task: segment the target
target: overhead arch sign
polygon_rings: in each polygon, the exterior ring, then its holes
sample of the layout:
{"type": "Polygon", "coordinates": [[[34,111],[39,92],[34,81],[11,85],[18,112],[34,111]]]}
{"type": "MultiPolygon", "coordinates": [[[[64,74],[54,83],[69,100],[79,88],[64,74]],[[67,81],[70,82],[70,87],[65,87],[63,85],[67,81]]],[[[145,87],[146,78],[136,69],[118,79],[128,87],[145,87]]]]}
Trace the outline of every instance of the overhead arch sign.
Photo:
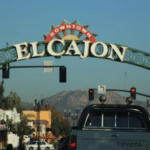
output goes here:
{"type": "Polygon", "coordinates": [[[96,41],[95,36],[96,38],[97,34],[92,33],[88,30],[88,26],[82,26],[78,24],[77,25],[77,20],[72,23],[68,23],[66,24],[64,20],[59,26],[55,27],[52,24],[51,30],[46,36],[44,33],[44,41],[42,42],[31,42],[29,43],[25,42],[17,44],[14,44],[13,46],[1,49],[0,50],[0,65],[1,65],[21,60],[24,60],[34,58],[52,56],[59,58],[62,56],[77,56],[81,58],[81,59],[85,59],[88,57],[102,58],[129,64],[135,65],[146,69],[150,69],[150,53],[145,52],[131,48],[127,46],[117,44],[109,43],[105,43],[101,41],[96,41]]]}
{"type": "Polygon", "coordinates": [[[90,54],[94,57],[104,58],[105,57],[114,60],[113,53],[114,55],[114,51],[122,63],[123,62],[125,54],[126,51],[128,47],[124,46],[121,46],[120,49],[114,44],[109,44],[107,47],[107,44],[102,42],[98,42],[92,43],[89,41],[81,41],[84,47],[84,48],[83,52],[81,52],[78,46],[78,42],[77,42],[74,40],[66,44],[64,40],[54,39],[56,40],[51,40],[46,46],[46,48],[42,50],[43,51],[39,53],[38,50],[38,42],[26,43],[15,44],[14,46],[16,50],[18,58],[16,59],[18,60],[27,59],[35,57],[43,57],[45,54],[46,53],[49,55],[53,56],[72,55],[72,50],[74,53],[74,55],[79,55],[80,58],[85,59],[90,54]],[[61,44],[62,44],[63,48],[60,52],[58,52],[53,48],[55,42],[61,44]],[[99,44],[102,48],[101,54],[96,53],[96,49],[99,44]],[[32,55],[28,50],[28,48],[29,44],[32,49],[32,55]],[[108,55],[108,49],[110,46],[110,52],[108,55]],[[68,46],[66,45],[68,44],[68,46]],[[27,55],[24,55],[25,54],[27,55]]]}
{"type": "Polygon", "coordinates": [[[59,32],[67,30],[76,30],[82,33],[93,43],[97,42],[96,41],[92,33],[90,33],[87,29],[82,26],[75,24],[63,24],[53,29],[46,38],[45,41],[46,42],[50,42],[54,36],[56,36],[59,32]]]}

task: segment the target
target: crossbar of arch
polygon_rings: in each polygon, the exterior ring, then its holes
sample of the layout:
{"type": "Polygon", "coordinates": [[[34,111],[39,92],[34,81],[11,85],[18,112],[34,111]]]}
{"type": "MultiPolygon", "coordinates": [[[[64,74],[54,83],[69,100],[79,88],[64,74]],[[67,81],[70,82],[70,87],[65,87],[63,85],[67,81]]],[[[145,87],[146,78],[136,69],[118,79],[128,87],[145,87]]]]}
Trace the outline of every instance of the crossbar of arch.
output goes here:
{"type": "MultiPolygon", "coordinates": [[[[138,66],[138,67],[150,70],[150,53],[145,52],[143,51],[128,47],[125,54],[124,61],[120,63],[126,63],[132,65],[138,66]]],[[[0,65],[2,65],[15,62],[17,61],[18,55],[17,57],[16,47],[13,46],[1,49],[0,50],[0,65]]],[[[69,45],[72,42],[68,40],[69,41],[65,41],[65,45],[64,47],[61,43],[57,42],[53,45],[53,50],[56,52],[61,52],[62,50],[66,50],[69,45]]],[[[45,51],[45,55],[42,57],[54,57],[46,52],[46,48],[48,43],[45,43],[43,40],[42,42],[38,42],[37,47],[38,53],[40,53],[43,51],[45,51]]],[[[78,40],[79,41],[76,41],[78,47],[82,54],[83,52],[84,54],[84,45],[82,41],[78,40]]],[[[99,54],[101,54],[103,50],[101,45],[98,45],[96,49],[96,53],[99,54]]],[[[33,52],[32,47],[29,42],[28,45],[28,52],[32,53],[31,54],[31,56],[33,52]]],[[[113,61],[115,61],[120,62],[120,61],[117,55],[114,52],[114,60],[110,60],[113,61]]],[[[106,44],[108,47],[108,54],[106,55],[109,55],[110,51],[109,45],[107,42],[106,44]]],[[[95,57],[95,58],[100,59],[108,59],[107,56],[102,58],[95,57]]],[[[90,57],[94,58],[94,56],[89,53],[88,57],[90,57]]],[[[122,45],[116,44],[119,49],[121,46],[122,45]]],[[[29,59],[36,58],[40,58],[38,57],[32,57],[29,59]]],[[[55,57],[60,59],[60,58],[64,56],[58,57],[59,56],[55,57]]],[[[72,56],[77,56],[72,53],[71,57],[72,56]]],[[[26,55],[25,53],[24,55],[26,55]]]]}

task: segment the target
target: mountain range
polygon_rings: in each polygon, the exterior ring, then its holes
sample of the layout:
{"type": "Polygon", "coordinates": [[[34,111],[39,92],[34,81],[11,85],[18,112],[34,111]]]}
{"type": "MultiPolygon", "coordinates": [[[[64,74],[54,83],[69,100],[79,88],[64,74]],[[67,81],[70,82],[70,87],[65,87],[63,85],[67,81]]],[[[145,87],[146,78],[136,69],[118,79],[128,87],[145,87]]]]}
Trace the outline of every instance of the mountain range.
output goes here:
{"type": "MultiPolygon", "coordinates": [[[[94,94],[94,99],[93,101],[89,101],[89,98],[88,91],[79,90],[73,91],[65,90],[55,95],[48,97],[44,99],[44,104],[48,104],[52,106],[55,106],[59,112],[63,113],[65,109],[66,110],[71,110],[71,112],[75,113],[75,110],[78,106],[80,109],[81,110],[90,104],[100,104],[99,98],[100,96],[101,95],[96,92],[94,94]]],[[[126,104],[126,97],[112,91],[107,91],[106,96],[107,97],[106,104],[126,104]]],[[[30,110],[33,106],[33,104],[32,103],[22,102],[22,107],[24,107],[28,110],[30,110]]],[[[135,105],[139,105],[143,107],[147,108],[147,103],[142,101],[135,100],[134,103],[135,105]]]]}

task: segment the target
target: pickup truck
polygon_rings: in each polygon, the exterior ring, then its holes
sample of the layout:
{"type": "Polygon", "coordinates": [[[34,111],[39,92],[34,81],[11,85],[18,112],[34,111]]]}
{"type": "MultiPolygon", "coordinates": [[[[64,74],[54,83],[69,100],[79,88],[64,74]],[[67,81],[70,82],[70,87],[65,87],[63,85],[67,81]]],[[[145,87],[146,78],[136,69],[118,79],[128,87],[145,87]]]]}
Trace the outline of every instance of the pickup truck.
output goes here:
{"type": "Polygon", "coordinates": [[[90,105],[86,107],[83,111],[81,115],[77,126],[73,126],[70,141],[70,150],[150,150],[150,126],[149,115],[146,109],[140,106],[134,105],[128,105],[100,104],[96,104],[94,105],[90,105]]]}

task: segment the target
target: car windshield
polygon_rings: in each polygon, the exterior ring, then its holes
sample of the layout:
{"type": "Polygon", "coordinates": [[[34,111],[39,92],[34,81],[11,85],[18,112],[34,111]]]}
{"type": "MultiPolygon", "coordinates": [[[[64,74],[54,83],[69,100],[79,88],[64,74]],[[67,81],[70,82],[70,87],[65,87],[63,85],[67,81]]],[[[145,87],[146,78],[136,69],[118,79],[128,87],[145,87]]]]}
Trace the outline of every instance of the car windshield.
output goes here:
{"type": "Polygon", "coordinates": [[[29,144],[36,144],[38,142],[33,141],[29,144]]]}

